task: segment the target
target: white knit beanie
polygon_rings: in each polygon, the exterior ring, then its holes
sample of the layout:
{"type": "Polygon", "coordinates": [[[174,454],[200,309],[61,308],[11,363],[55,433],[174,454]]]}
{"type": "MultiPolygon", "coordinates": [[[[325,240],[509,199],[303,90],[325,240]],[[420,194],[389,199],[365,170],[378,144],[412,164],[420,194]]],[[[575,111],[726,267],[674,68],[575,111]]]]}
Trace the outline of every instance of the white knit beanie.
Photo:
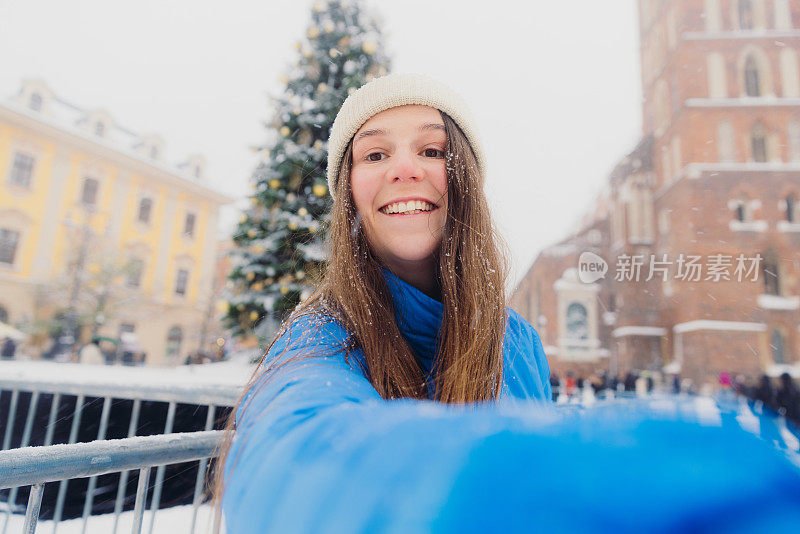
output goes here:
{"type": "Polygon", "coordinates": [[[334,197],[338,174],[346,147],[360,127],[375,114],[394,107],[416,104],[433,107],[449,115],[462,130],[470,144],[477,160],[482,179],[486,176],[485,156],[474,119],[460,95],[445,85],[429,77],[417,74],[389,74],[367,83],[348,96],[339,111],[332,126],[328,143],[328,156],[327,173],[329,190],[334,197]]]}

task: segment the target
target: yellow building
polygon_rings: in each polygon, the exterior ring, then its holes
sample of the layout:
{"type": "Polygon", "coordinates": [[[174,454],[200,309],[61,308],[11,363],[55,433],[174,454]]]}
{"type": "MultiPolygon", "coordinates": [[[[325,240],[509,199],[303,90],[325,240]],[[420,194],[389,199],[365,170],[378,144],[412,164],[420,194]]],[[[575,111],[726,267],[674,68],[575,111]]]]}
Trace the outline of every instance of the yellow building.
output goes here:
{"type": "Polygon", "coordinates": [[[157,135],[141,136],[118,125],[106,111],[81,109],[60,99],[40,80],[24,80],[19,94],[0,105],[0,320],[15,324],[32,324],[57,310],[74,309],[89,319],[84,339],[90,332],[117,339],[127,331],[125,338],[139,344],[147,354],[147,364],[181,363],[188,353],[201,347],[201,332],[207,333],[216,258],[218,213],[221,206],[234,200],[206,186],[203,156],[191,156],[179,165],[171,165],[164,160],[164,143],[157,135]]]}

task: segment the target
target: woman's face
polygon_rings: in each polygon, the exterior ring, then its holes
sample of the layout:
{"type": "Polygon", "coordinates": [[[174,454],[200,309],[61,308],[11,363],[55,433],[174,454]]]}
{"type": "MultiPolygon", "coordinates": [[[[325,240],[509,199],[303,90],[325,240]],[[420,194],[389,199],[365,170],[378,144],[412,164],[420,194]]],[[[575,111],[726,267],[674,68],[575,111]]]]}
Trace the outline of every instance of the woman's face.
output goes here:
{"type": "Polygon", "coordinates": [[[441,115],[435,108],[418,105],[407,105],[386,110],[371,117],[354,135],[351,180],[352,195],[373,252],[393,271],[401,277],[406,270],[418,274],[435,266],[435,255],[441,243],[447,212],[447,180],[444,157],[447,139],[441,115]]]}

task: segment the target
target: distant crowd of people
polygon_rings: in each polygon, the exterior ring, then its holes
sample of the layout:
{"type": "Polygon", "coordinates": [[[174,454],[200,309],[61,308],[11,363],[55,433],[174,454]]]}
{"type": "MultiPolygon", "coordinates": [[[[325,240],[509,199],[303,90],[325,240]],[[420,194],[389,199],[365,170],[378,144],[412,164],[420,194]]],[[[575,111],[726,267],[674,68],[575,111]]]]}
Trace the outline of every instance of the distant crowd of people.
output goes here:
{"type": "MultiPolygon", "coordinates": [[[[722,390],[727,390],[756,402],[761,402],[764,407],[778,414],[784,415],[800,427],[800,389],[789,373],[784,373],[779,376],[776,383],[774,379],[766,375],[762,375],[756,384],[750,384],[745,376],[738,375],[732,380],[729,373],[724,372],[719,374],[719,385],[722,390]]],[[[629,371],[624,377],[610,376],[606,371],[600,371],[587,378],[577,375],[569,370],[563,380],[555,373],[551,374],[550,379],[554,403],[562,394],[568,400],[582,393],[586,388],[591,387],[595,396],[602,396],[606,393],[651,393],[655,387],[655,377],[650,371],[629,371]]],[[[695,386],[690,379],[682,379],[675,373],[664,386],[665,390],[677,394],[683,392],[693,394],[697,393],[695,386]]]]}
{"type": "Polygon", "coordinates": [[[557,400],[560,395],[565,395],[568,399],[583,392],[585,388],[591,387],[596,397],[611,392],[620,393],[624,392],[633,393],[639,391],[650,392],[654,389],[655,381],[651,373],[634,371],[627,373],[625,377],[611,376],[605,371],[600,371],[592,375],[588,379],[581,376],[576,376],[572,371],[568,371],[563,381],[556,373],[551,373],[550,382],[553,393],[553,401],[557,400]]]}
{"type": "Polygon", "coordinates": [[[800,426],[800,389],[797,384],[788,373],[784,373],[779,376],[777,388],[770,376],[765,375],[761,376],[758,383],[754,385],[749,385],[743,380],[734,382],[733,387],[734,391],[755,401],[760,401],[766,408],[783,415],[789,420],[800,426]]]}

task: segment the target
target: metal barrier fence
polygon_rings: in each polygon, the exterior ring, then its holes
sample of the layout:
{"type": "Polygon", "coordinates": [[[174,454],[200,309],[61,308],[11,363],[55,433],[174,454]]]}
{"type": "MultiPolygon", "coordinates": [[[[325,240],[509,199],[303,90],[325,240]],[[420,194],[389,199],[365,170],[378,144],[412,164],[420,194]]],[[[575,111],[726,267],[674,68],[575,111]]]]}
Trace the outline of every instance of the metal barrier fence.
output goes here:
{"type": "MultiPolygon", "coordinates": [[[[23,532],[29,534],[35,533],[46,482],[63,481],[73,478],[94,477],[104,474],[116,472],[127,473],[134,469],[139,469],[132,530],[133,534],[141,533],[146,500],[146,494],[151,468],[157,466],[160,471],[165,465],[197,460],[201,461],[202,467],[198,474],[194,493],[192,522],[189,532],[194,532],[207,459],[213,456],[217,444],[222,435],[223,431],[203,431],[201,432],[170,434],[99,441],[84,443],[15,449],[0,452],[0,489],[15,488],[22,486],[32,486],[29,495],[23,532]]],[[[150,527],[151,531],[158,503],[154,492],[150,527]]],[[[117,509],[114,526],[116,532],[119,513],[117,509]]],[[[83,528],[85,532],[88,517],[84,517],[83,528]]],[[[219,532],[219,524],[215,523],[214,533],[219,532]]]]}
{"type": "MultiPolygon", "coordinates": [[[[90,450],[79,448],[87,443],[77,443],[87,399],[103,400],[97,433],[90,438],[99,443],[113,443],[123,447],[125,440],[107,440],[107,434],[113,399],[132,401],[126,439],[141,440],[146,437],[136,435],[140,425],[140,414],[143,402],[154,401],[168,403],[166,418],[162,433],[168,435],[174,432],[176,408],[180,404],[208,407],[203,432],[188,433],[197,437],[213,430],[217,421],[217,409],[233,406],[241,391],[239,387],[227,386],[172,384],[149,385],[110,383],[65,383],[27,379],[0,379],[0,392],[10,394],[1,454],[8,458],[28,458],[11,454],[27,454],[25,450],[49,451],[52,447],[77,446],[79,451],[90,450]],[[31,448],[31,437],[38,407],[44,395],[52,396],[42,446],[31,448]],[[16,449],[10,450],[18,411],[22,410],[20,399],[23,393],[29,395],[24,426],[16,449]],[[71,422],[66,445],[53,445],[54,428],[59,421],[70,418],[71,422]],[[63,399],[71,395],[76,397],[72,414],[56,419],[63,399]]],[[[41,501],[44,487],[35,482],[13,485],[0,477],[0,490],[10,488],[2,534],[6,534],[21,485],[34,485],[27,502],[41,501]]],[[[148,532],[152,531],[160,500],[166,465],[177,462],[164,462],[154,456],[149,466],[157,466],[151,504],[152,514],[148,532]]],[[[123,506],[129,475],[128,468],[117,466],[101,473],[120,473],[114,506],[115,521],[114,532],[123,506]]],[[[70,475],[51,480],[60,480],[52,520],[54,534],[62,517],[69,479],[80,475],[70,475]]],[[[92,510],[99,472],[88,475],[89,477],[82,513],[83,533],[92,510]]],[[[210,452],[205,452],[192,460],[200,460],[194,486],[194,502],[202,489],[210,452]]],[[[31,463],[30,469],[37,471],[37,467],[31,463]]]]}

